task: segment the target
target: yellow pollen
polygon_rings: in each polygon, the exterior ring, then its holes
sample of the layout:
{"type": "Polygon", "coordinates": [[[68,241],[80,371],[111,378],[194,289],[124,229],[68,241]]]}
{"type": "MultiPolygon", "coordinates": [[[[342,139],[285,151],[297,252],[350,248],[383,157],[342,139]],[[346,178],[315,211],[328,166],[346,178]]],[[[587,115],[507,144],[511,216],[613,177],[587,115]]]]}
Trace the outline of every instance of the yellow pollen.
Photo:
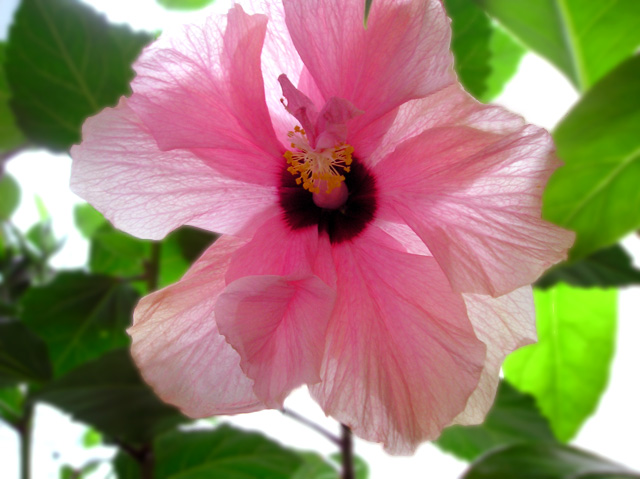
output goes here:
{"type": "Polygon", "coordinates": [[[296,180],[297,185],[302,184],[303,188],[313,193],[320,193],[318,183],[322,181],[326,182],[326,193],[330,193],[333,189],[338,188],[345,179],[344,173],[349,173],[352,162],[353,147],[344,143],[338,143],[334,147],[315,151],[308,143],[305,130],[299,126],[295,126],[294,130],[288,132],[291,147],[294,151],[286,151],[283,155],[289,166],[286,170],[295,176],[300,175],[296,180]]]}

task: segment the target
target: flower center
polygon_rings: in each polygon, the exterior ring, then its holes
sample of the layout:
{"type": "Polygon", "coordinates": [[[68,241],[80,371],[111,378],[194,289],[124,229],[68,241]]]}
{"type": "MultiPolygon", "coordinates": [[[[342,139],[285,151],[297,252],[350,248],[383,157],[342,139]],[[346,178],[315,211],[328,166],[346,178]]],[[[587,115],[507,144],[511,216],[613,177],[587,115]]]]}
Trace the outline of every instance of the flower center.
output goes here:
{"type": "Polygon", "coordinates": [[[352,160],[353,147],[344,143],[338,143],[333,148],[314,149],[310,146],[305,131],[300,126],[296,126],[293,131],[288,133],[292,150],[286,151],[284,155],[288,165],[287,171],[298,178],[295,179],[296,183],[312,193],[325,196],[344,195],[345,188],[343,184],[345,177],[343,173],[349,173],[352,160]],[[335,189],[339,190],[332,194],[335,189]]]}

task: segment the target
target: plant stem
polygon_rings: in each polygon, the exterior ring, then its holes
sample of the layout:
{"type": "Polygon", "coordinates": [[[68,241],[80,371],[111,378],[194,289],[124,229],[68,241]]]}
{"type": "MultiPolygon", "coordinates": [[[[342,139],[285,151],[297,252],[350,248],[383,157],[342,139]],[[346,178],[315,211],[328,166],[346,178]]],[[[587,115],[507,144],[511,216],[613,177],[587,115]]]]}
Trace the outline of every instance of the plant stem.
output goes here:
{"type": "Polygon", "coordinates": [[[19,435],[20,445],[20,451],[21,479],[30,479],[31,475],[31,443],[32,433],[33,411],[33,405],[29,402],[27,402],[24,407],[23,415],[16,427],[19,435]]]}
{"type": "Polygon", "coordinates": [[[330,441],[339,446],[342,446],[342,442],[341,439],[319,425],[311,421],[299,414],[295,412],[284,408],[280,410],[283,415],[288,416],[293,419],[310,428],[322,435],[330,441]]]}
{"type": "Polygon", "coordinates": [[[342,474],[341,479],[355,479],[353,455],[353,440],[352,433],[349,427],[341,423],[341,428],[342,434],[340,444],[341,448],[342,468],[342,474]]]}

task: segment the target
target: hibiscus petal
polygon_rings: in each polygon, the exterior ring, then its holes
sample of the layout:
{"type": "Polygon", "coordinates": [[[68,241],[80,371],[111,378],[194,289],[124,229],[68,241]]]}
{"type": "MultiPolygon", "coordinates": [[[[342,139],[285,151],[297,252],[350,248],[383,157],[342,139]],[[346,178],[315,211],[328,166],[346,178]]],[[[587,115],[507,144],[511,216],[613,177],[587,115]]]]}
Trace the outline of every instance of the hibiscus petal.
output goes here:
{"type": "Polygon", "coordinates": [[[467,126],[431,128],[403,143],[374,167],[381,193],[381,217],[393,217],[395,212],[421,237],[444,271],[456,291],[499,296],[535,281],[545,269],[563,259],[574,238],[573,234],[541,219],[541,196],[548,178],[559,164],[553,153],[553,145],[547,131],[531,126],[525,126],[504,134],[504,121],[491,110],[493,116],[485,118],[488,125],[494,117],[499,125],[494,132],[467,126]]]}
{"type": "Polygon", "coordinates": [[[322,382],[311,387],[311,392],[328,414],[351,427],[358,436],[383,443],[391,453],[410,453],[421,441],[432,439],[464,409],[469,397],[477,386],[485,358],[485,346],[476,337],[467,316],[462,296],[453,292],[446,279],[433,258],[405,253],[402,246],[376,227],[370,227],[355,241],[334,245],[334,257],[338,275],[336,303],[327,334],[328,342],[321,373],[322,382]]]}
{"type": "Polygon", "coordinates": [[[153,137],[123,98],[116,108],[108,108],[86,121],[83,127],[83,143],[71,148],[72,163],[71,187],[74,192],[89,202],[107,217],[116,227],[136,236],[151,239],[161,239],[170,231],[182,225],[187,224],[222,233],[235,233],[244,228],[248,220],[276,203],[277,195],[276,188],[252,185],[221,177],[206,162],[187,151],[175,150],[166,152],[160,151],[153,137]]]}
{"type": "Polygon", "coordinates": [[[281,408],[285,398],[294,388],[307,383],[319,382],[319,372],[324,350],[326,327],[333,305],[335,294],[325,283],[315,276],[301,278],[274,276],[248,276],[239,279],[230,284],[218,300],[215,311],[220,332],[226,336],[227,340],[240,354],[242,367],[248,377],[255,381],[254,392],[264,403],[273,408],[281,408]]]}
{"type": "Polygon", "coordinates": [[[293,230],[288,227],[280,213],[269,218],[257,227],[252,240],[234,254],[226,275],[227,285],[244,276],[266,275],[287,276],[307,276],[316,275],[328,284],[334,283],[333,262],[326,235],[319,236],[317,227],[315,226],[293,230]],[[320,247],[324,242],[326,247],[320,247]]]}
{"type": "Polygon", "coordinates": [[[284,0],[287,25],[296,48],[326,101],[333,96],[347,99],[357,108],[365,111],[364,115],[353,122],[358,125],[354,130],[361,128],[411,99],[423,97],[455,81],[452,66],[452,56],[449,50],[450,36],[449,23],[440,0],[376,0],[372,8],[367,29],[363,26],[364,2],[359,0],[284,0]]]}
{"type": "Polygon", "coordinates": [[[477,336],[487,347],[487,354],[484,368],[477,388],[471,396],[464,411],[454,419],[454,423],[458,424],[469,425],[479,424],[483,422],[494,401],[496,392],[499,382],[499,372],[505,357],[514,350],[536,341],[535,314],[532,291],[530,285],[498,298],[482,295],[464,294],[468,315],[477,336]]]}
{"type": "Polygon", "coordinates": [[[240,357],[218,331],[213,307],[225,286],[224,275],[232,254],[244,243],[232,237],[223,236],[209,248],[178,283],[147,296],[141,300],[134,313],[134,324],[128,331],[132,338],[132,354],[144,378],[163,400],[177,406],[189,417],[205,417],[218,414],[231,414],[255,411],[266,407],[253,393],[252,381],[244,375],[240,367],[240,357]]]}
{"type": "Polygon", "coordinates": [[[267,17],[263,15],[248,15],[237,5],[229,11],[225,26],[223,17],[209,17],[203,25],[184,26],[181,31],[162,35],[159,40],[146,49],[134,66],[137,75],[132,84],[133,94],[129,100],[132,107],[154,136],[161,150],[190,148],[207,161],[210,166],[232,178],[252,183],[268,185],[274,182],[281,163],[282,146],[275,136],[265,99],[260,56],[266,31],[267,17]]]}

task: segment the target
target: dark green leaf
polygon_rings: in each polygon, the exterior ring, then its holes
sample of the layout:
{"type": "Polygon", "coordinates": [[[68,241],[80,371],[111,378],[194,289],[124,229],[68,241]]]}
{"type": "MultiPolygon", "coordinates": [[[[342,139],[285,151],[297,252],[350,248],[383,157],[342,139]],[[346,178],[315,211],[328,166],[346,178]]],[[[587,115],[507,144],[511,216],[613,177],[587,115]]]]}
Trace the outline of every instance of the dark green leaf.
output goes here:
{"type": "Polygon", "coordinates": [[[128,444],[141,444],[151,441],[156,435],[173,427],[187,420],[178,410],[161,402],[141,379],[138,371],[132,361],[126,349],[112,351],[93,361],[85,363],[63,377],[51,382],[38,393],[37,398],[53,405],[72,415],[75,419],[85,422],[106,435],[128,444]]]}
{"type": "Polygon", "coordinates": [[[148,34],[132,33],[127,27],[110,25],[91,8],[75,0],[22,0],[11,27],[6,55],[6,73],[13,96],[10,103],[21,128],[32,142],[62,152],[80,140],[80,128],[85,119],[107,106],[115,105],[120,97],[129,91],[128,85],[133,75],[131,64],[151,38],[148,34]]]}
{"type": "Polygon", "coordinates": [[[537,318],[538,343],[521,348],[508,356],[504,364],[505,378],[520,390],[534,396],[543,415],[548,419],[556,437],[562,441],[567,441],[575,435],[585,420],[595,409],[608,381],[609,369],[615,344],[617,290],[581,289],[559,284],[545,291],[536,290],[534,294],[537,318]]]}
{"type": "Polygon", "coordinates": [[[285,449],[276,443],[259,434],[246,432],[234,429],[229,426],[224,425],[210,431],[170,432],[160,437],[156,442],[154,451],[157,459],[155,474],[156,479],[231,479],[248,479],[252,478],[289,479],[301,467],[302,462],[296,453],[285,449]]]}
{"type": "Polygon", "coordinates": [[[91,275],[81,272],[66,272],[57,276],[53,282],[45,286],[31,289],[23,298],[23,321],[46,341],[53,364],[55,376],[59,376],[89,360],[97,358],[106,352],[130,344],[124,329],[131,324],[132,310],[138,298],[137,294],[128,285],[110,277],[91,275]]]}
{"type": "Polygon", "coordinates": [[[467,91],[477,98],[483,101],[488,101],[499,93],[504,85],[515,72],[524,50],[518,45],[503,31],[498,29],[482,9],[469,0],[444,0],[448,15],[452,18],[452,48],[455,59],[455,68],[461,82],[467,91]]]}
{"type": "Polygon", "coordinates": [[[188,226],[184,226],[171,234],[170,236],[175,238],[180,248],[182,255],[187,261],[191,263],[200,257],[203,252],[217,239],[218,235],[207,231],[188,226]]]}
{"type": "Polygon", "coordinates": [[[613,287],[626,286],[634,284],[640,284],[640,271],[633,267],[631,258],[625,250],[619,245],[614,246],[601,250],[581,260],[571,263],[564,263],[552,269],[536,282],[536,286],[543,289],[550,287],[559,282],[563,282],[571,285],[585,287],[613,287]]]}
{"type": "Polygon", "coordinates": [[[17,321],[0,322],[0,380],[6,384],[10,381],[20,382],[45,381],[50,378],[52,373],[47,350],[45,343],[22,323],[17,321]]]}
{"type": "Polygon", "coordinates": [[[464,474],[463,479],[512,479],[516,478],[539,479],[605,479],[640,478],[640,476],[620,465],[578,449],[558,444],[541,443],[537,444],[515,445],[483,456],[464,474]]]}
{"type": "Polygon", "coordinates": [[[0,179],[0,221],[5,221],[9,219],[20,203],[20,189],[18,184],[9,174],[4,174],[0,179]]]}
{"type": "Polygon", "coordinates": [[[89,204],[85,202],[85,204],[76,205],[74,209],[74,221],[76,226],[83,236],[90,240],[93,236],[106,222],[103,216],[89,204]]]}
{"type": "Polygon", "coordinates": [[[23,414],[23,405],[25,400],[24,395],[16,385],[15,387],[5,388],[0,388],[0,418],[9,423],[15,423],[20,420],[23,414]]]}
{"type": "Polygon", "coordinates": [[[5,68],[6,44],[0,41],[0,153],[16,148],[24,141],[24,136],[17,126],[14,115],[9,106],[9,101],[11,94],[5,73],[5,68]]]}
{"type": "Polygon", "coordinates": [[[113,462],[114,471],[115,471],[117,479],[142,479],[142,477],[139,463],[135,460],[127,453],[120,451],[116,456],[113,462]]]}
{"type": "Polygon", "coordinates": [[[547,421],[540,413],[532,397],[519,392],[506,382],[502,381],[493,406],[482,425],[474,426],[453,426],[445,429],[435,444],[444,450],[466,460],[473,460],[482,454],[496,447],[516,444],[525,442],[544,441],[554,442],[555,439],[547,421]]]}
{"type": "Polygon", "coordinates": [[[591,89],[563,120],[554,133],[558,154],[565,164],[551,178],[544,195],[543,214],[546,218],[577,233],[576,241],[570,256],[575,259],[583,257],[603,247],[613,244],[628,233],[640,228],[640,137],[640,53],[615,70],[591,89]]]}
{"type": "Polygon", "coordinates": [[[215,0],[157,0],[159,4],[168,9],[173,10],[197,10],[203,8],[211,3],[215,0]]]}
{"type": "Polygon", "coordinates": [[[571,80],[578,90],[585,91],[593,85],[621,62],[634,53],[640,44],[640,29],[638,23],[640,16],[640,3],[636,0],[617,0],[606,2],[596,2],[585,0],[532,0],[526,1],[500,0],[474,0],[534,51],[546,58],[563,72],[571,80]]]}

